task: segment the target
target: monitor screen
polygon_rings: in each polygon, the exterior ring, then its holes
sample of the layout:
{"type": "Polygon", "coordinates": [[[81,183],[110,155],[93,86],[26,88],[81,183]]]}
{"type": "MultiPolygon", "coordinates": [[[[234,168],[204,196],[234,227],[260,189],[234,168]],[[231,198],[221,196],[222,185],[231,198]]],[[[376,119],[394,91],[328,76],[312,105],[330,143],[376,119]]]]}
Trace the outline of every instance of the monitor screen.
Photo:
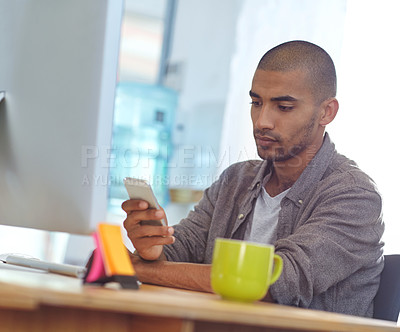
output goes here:
{"type": "Polygon", "coordinates": [[[111,140],[114,101],[123,0],[98,1],[94,0],[78,0],[58,1],[36,0],[16,1],[0,0],[0,25],[2,33],[0,40],[0,91],[6,91],[0,103],[0,224],[79,234],[88,234],[95,229],[97,223],[105,220],[107,205],[108,159],[111,140]]]}

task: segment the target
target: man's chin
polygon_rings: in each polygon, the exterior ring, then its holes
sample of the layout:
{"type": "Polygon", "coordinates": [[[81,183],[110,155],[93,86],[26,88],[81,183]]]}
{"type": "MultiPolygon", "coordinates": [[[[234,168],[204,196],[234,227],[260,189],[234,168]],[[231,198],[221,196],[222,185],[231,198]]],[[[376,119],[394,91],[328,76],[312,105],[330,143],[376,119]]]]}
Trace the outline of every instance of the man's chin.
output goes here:
{"type": "Polygon", "coordinates": [[[263,147],[257,146],[257,152],[259,157],[264,160],[271,161],[276,161],[280,159],[280,157],[284,157],[282,156],[280,156],[274,151],[268,147],[263,147]]]}
{"type": "Polygon", "coordinates": [[[282,154],[273,153],[270,151],[266,151],[262,149],[257,149],[258,153],[258,155],[261,159],[272,162],[283,162],[291,159],[295,157],[294,156],[282,154]]]}
{"type": "Polygon", "coordinates": [[[258,154],[258,155],[261,159],[269,161],[274,161],[276,159],[275,155],[261,149],[261,152],[260,149],[257,150],[258,154]]]}

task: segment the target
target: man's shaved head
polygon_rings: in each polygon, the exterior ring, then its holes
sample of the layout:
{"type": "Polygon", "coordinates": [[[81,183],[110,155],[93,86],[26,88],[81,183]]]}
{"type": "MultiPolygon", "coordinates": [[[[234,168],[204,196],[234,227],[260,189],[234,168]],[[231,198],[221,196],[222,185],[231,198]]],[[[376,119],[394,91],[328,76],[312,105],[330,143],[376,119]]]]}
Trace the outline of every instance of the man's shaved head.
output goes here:
{"type": "Polygon", "coordinates": [[[303,41],[291,41],[279,45],[273,48],[263,55],[259,63],[257,69],[272,71],[291,71],[300,70],[306,72],[308,76],[310,84],[310,88],[318,104],[327,99],[336,96],[336,73],[334,64],[328,53],[320,47],[309,42],[303,41]]]}

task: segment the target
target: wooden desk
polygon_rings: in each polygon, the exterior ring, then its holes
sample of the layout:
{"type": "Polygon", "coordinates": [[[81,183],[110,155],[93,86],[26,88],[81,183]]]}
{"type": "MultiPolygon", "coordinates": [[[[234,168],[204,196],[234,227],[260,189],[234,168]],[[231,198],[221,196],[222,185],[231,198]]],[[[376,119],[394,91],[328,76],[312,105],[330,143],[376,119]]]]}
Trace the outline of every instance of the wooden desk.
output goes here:
{"type": "Polygon", "coordinates": [[[381,331],[400,331],[400,327],[393,323],[344,315],[295,308],[260,302],[252,304],[235,303],[221,300],[216,295],[147,285],[142,285],[140,290],[123,290],[90,286],[82,286],[78,279],[51,274],[11,270],[0,264],[0,331],[50,331],[116,331],[120,332],[131,331],[178,331],[182,332],[205,331],[287,331],[291,330],[318,331],[352,331],[356,332],[381,331]]]}

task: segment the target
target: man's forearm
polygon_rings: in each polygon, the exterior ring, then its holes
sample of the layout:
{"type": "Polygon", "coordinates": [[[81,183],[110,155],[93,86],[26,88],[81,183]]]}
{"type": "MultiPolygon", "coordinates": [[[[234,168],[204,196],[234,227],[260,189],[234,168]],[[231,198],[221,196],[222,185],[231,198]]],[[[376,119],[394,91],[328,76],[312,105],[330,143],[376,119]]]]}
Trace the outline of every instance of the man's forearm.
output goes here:
{"type": "Polygon", "coordinates": [[[211,265],[187,263],[169,262],[160,260],[151,262],[145,261],[138,257],[134,257],[132,261],[138,278],[141,282],[171,287],[180,288],[199,291],[212,292],[210,280],[211,265]]]}
{"type": "MultiPolygon", "coordinates": [[[[207,292],[212,292],[210,275],[211,273],[211,265],[207,264],[181,263],[177,262],[171,262],[164,260],[165,256],[160,257],[160,260],[154,261],[146,261],[140,258],[139,254],[131,254],[131,259],[135,269],[136,274],[139,280],[144,283],[191,290],[207,292]]],[[[269,291],[263,299],[263,301],[271,302],[275,302],[272,298],[269,291]]]]}

